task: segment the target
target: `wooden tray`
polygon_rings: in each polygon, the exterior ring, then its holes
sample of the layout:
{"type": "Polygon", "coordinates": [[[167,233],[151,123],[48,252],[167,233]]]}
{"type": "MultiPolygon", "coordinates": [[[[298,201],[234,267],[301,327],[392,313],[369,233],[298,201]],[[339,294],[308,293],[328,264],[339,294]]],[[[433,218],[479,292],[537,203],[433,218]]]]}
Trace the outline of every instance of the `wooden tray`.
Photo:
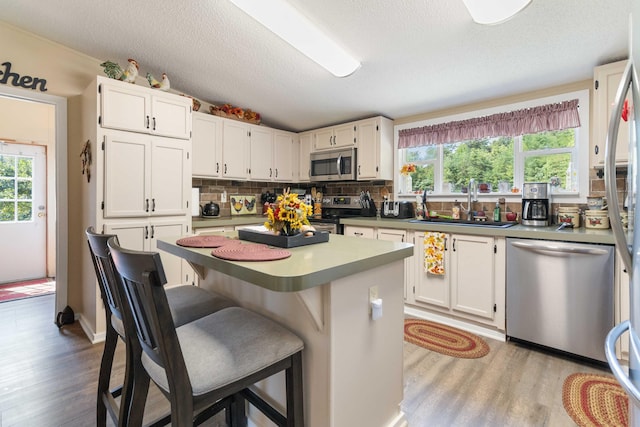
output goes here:
{"type": "Polygon", "coordinates": [[[329,232],[325,231],[315,231],[313,235],[309,236],[302,234],[291,236],[276,235],[269,232],[256,232],[256,231],[240,229],[238,233],[239,240],[243,240],[266,244],[277,247],[290,248],[325,242],[329,242],[329,232]]]}

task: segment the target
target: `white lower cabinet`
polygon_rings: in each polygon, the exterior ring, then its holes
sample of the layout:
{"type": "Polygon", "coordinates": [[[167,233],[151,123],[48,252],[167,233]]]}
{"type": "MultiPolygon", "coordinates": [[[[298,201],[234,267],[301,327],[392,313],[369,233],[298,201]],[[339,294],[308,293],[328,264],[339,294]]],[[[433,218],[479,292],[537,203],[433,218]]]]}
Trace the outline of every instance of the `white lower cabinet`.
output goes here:
{"type": "Polygon", "coordinates": [[[119,244],[124,248],[141,251],[154,251],[159,252],[167,280],[167,284],[172,285],[186,283],[191,283],[193,280],[193,274],[189,269],[185,269],[181,258],[157,249],[157,240],[162,238],[179,236],[187,234],[188,230],[188,222],[183,218],[175,219],[127,220],[108,222],[104,223],[104,232],[108,234],[114,234],[118,236],[119,244]]]}
{"type": "Polygon", "coordinates": [[[496,308],[494,293],[495,279],[494,268],[495,246],[494,237],[460,235],[451,235],[451,310],[467,313],[489,319],[493,319],[496,308]]]}
{"type": "Polygon", "coordinates": [[[505,286],[506,280],[505,261],[505,239],[485,236],[446,234],[443,255],[444,274],[438,275],[427,273],[425,267],[425,232],[415,232],[413,237],[415,244],[414,256],[415,262],[414,276],[411,282],[407,282],[407,303],[443,315],[470,320],[495,327],[500,330],[505,330],[505,286]]]}
{"type": "Polygon", "coordinates": [[[443,274],[434,275],[425,271],[425,247],[426,233],[421,231],[366,227],[347,225],[345,229],[345,235],[383,240],[414,243],[414,256],[405,259],[405,302],[413,307],[440,315],[490,326],[501,331],[505,331],[506,239],[499,237],[456,234],[444,233],[443,274]]]}
{"type": "Polygon", "coordinates": [[[370,227],[350,226],[345,226],[344,231],[345,236],[357,237],[361,237],[373,239],[375,238],[375,229],[370,227]]]}

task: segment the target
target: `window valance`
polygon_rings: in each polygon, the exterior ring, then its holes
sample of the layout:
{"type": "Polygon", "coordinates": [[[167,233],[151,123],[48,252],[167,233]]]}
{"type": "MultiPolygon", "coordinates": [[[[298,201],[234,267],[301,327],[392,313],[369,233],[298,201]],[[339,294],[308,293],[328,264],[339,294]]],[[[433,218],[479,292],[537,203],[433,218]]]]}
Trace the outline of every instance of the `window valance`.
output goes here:
{"type": "Polygon", "coordinates": [[[550,104],[487,116],[420,127],[400,130],[398,148],[407,148],[442,144],[477,139],[504,136],[514,136],[579,127],[580,123],[578,111],[578,99],[550,104]]]}

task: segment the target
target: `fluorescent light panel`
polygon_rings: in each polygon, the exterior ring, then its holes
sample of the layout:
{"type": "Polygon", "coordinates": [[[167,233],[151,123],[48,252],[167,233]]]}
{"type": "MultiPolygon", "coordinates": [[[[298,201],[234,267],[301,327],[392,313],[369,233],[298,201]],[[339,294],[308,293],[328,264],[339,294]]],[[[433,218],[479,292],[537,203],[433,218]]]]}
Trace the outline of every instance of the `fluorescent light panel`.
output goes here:
{"type": "Polygon", "coordinates": [[[360,67],[360,62],[356,60],[323,33],[310,21],[287,2],[283,0],[229,0],[235,5],[257,21],[337,77],[344,77],[350,75],[360,67]]]}
{"type": "Polygon", "coordinates": [[[530,4],[531,0],[462,0],[469,12],[472,18],[476,23],[488,25],[499,24],[509,19],[530,4]]]}

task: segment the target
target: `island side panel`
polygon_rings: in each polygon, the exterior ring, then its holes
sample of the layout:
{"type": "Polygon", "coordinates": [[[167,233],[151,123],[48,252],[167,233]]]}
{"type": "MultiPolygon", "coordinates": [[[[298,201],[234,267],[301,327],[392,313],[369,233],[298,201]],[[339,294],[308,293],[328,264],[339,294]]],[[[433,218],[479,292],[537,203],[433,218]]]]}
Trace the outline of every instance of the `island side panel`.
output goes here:
{"type": "MultiPolygon", "coordinates": [[[[392,263],[334,281],[328,284],[303,291],[314,293],[311,307],[306,306],[296,292],[275,292],[209,269],[201,286],[224,294],[242,306],[262,314],[284,325],[301,337],[306,344],[303,352],[305,401],[305,425],[309,427],[344,427],[356,425],[395,427],[407,425],[400,407],[403,396],[402,358],[403,316],[403,287],[404,261],[397,261],[392,263]],[[370,319],[368,298],[369,286],[378,286],[379,297],[383,299],[383,317],[375,321],[370,319]],[[322,313],[323,324],[321,330],[309,310],[322,313]]],[[[260,389],[283,410],[284,406],[284,375],[278,375],[260,384],[260,389]]],[[[260,426],[272,425],[258,412],[249,410],[253,425],[260,426]]]]}
{"type": "MultiPolygon", "coordinates": [[[[326,285],[319,286],[303,291],[313,293],[319,306],[311,309],[322,311],[322,315],[317,317],[324,319],[325,323],[320,331],[316,322],[295,292],[275,292],[213,270],[209,269],[200,286],[206,289],[213,290],[231,298],[239,305],[268,317],[285,326],[303,339],[305,346],[303,353],[303,369],[305,426],[310,427],[327,427],[331,425],[329,418],[330,410],[329,405],[330,339],[327,321],[329,314],[327,301],[330,288],[326,285]]],[[[261,396],[268,395],[268,399],[281,411],[286,407],[284,374],[278,374],[259,384],[261,396]]],[[[249,416],[252,425],[261,427],[274,425],[258,411],[250,407],[249,416]]]]}
{"type": "Polygon", "coordinates": [[[404,318],[403,310],[404,274],[404,261],[398,261],[332,282],[330,295],[331,377],[330,389],[332,417],[331,426],[338,427],[362,426],[381,427],[396,427],[407,425],[401,406],[403,395],[403,352],[404,318]],[[378,297],[382,299],[383,314],[381,318],[373,320],[370,312],[369,289],[377,286],[378,297]]]}

